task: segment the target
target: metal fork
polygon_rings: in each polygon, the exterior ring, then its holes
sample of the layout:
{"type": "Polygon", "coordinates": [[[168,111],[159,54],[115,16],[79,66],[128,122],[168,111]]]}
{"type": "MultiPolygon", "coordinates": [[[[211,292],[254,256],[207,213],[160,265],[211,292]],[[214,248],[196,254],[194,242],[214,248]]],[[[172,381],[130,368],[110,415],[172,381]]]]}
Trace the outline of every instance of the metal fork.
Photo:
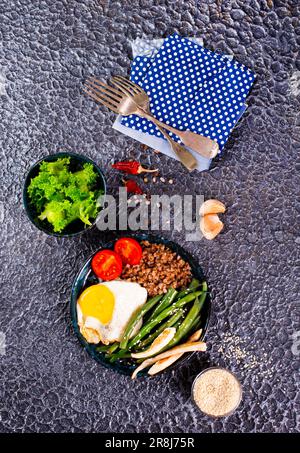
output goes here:
{"type": "MultiPolygon", "coordinates": [[[[118,87],[124,94],[131,96],[133,100],[141,109],[147,113],[150,113],[149,103],[149,99],[144,91],[137,91],[141,88],[139,86],[133,87],[134,94],[129,90],[127,85],[123,82],[123,78],[111,77],[111,83],[118,87]]],[[[156,126],[168,142],[171,148],[181,161],[184,159],[183,163],[188,168],[192,171],[197,165],[197,161],[191,153],[178,143],[174,141],[164,129],[159,125],[153,121],[156,126]]],[[[124,80],[127,81],[127,79],[124,80]]]]}
{"type": "MultiPolygon", "coordinates": [[[[155,123],[154,123],[163,136],[165,137],[174,153],[178,156],[179,160],[191,171],[197,167],[197,161],[191,153],[178,143],[173,140],[169,135],[162,127],[155,123]]],[[[149,113],[150,109],[149,108],[149,104],[148,99],[145,99],[144,94],[140,93],[136,93],[133,95],[129,93],[135,103],[140,107],[146,112],[149,113]]],[[[117,86],[124,94],[128,94],[128,90],[126,84],[125,86],[118,80],[114,80],[116,79],[112,77],[111,82],[117,86]]]]}
{"type": "MultiPolygon", "coordinates": [[[[147,113],[137,105],[132,96],[124,92],[124,90],[114,88],[94,78],[90,78],[86,80],[83,90],[86,94],[96,101],[104,105],[114,112],[126,116],[133,114],[152,120],[147,113]]],[[[182,146],[174,141],[162,128],[155,123],[161,132],[166,138],[172,149],[184,166],[190,171],[191,171],[197,167],[197,162],[194,156],[182,146]]]]}
{"type": "Polygon", "coordinates": [[[145,111],[146,113],[151,115],[151,122],[155,122],[156,126],[160,126],[172,132],[180,138],[184,144],[200,154],[204,157],[208,158],[212,158],[216,156],[219,150],[219,147],[217,143],[209,138],[189,131],[181,131],[159,121],[151,114],[149,98],[146,92],[137,84],[121,76],[112,77],[111,82],[125,93],[132,96],[137,105],[145,111]]]}

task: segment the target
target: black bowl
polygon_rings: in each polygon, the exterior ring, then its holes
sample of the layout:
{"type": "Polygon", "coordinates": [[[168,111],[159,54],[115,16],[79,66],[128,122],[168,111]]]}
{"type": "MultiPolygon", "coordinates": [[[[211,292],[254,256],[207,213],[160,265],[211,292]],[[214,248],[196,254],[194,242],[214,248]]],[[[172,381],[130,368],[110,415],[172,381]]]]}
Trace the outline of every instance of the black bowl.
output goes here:
{"type": "MultiPolygon", "coordinates": [[[[97,351],[97,346],[87,342],[80,332],[77,320],[77,312],[76,308],[78,297],[85,288],[93,284],[100,283],[91,268],[91,261],[95,253],[102,249],[113,249],[114,243],[119,237],[128,236],[135,238],[139,241],[146,240],[150,242],[164,244],[179,255],[190,264],[193,276],[201,281],[206,280],[205,276],[200,266],[194,258],[179,245],[162,237],[148,234],[131,234],[126,232],[113,241],[106,244],[95,252],[85,263],[75,279],[71,292],[71,318],[73,327],[78,338],[86,350],[94,359],[105,367],[126,375],[131,375],[136,367],[130,361],[122,360],[111,363],[105,358],[105,354],[97,351]]],[[[207,332],[211,310],[211,300],[209,292],[201,312],[201,318],[197,329],[202,328],[201,340],[203,340],[207,332]]],[[[194,353],[185,354],[172,366],[165,370],[169,370],[181,365],[191,358],[194,353]]],[[[148,376],[146,371],[141,371],[138,376],[148,376]]]]}
{"type": "Polygon", "coordinates": [[[91,228],[96,224],[96,218],[92,223],[92,225],[88,226],[86,225],[79,219],[71,223],[60,233],[54,232],[51,224],[46,220],[40,220],[38,217],[39,213],[31,202],[27,190],[32,178],[38,176],[40,163],[44,161],[53,162],[59,158],[70,157],[70,170],[73,172],[80,170],[85,163],[91,163],[98,174],[96,189],[103,191],[103,201],[106,194],[106,183],[105,178],[100,168],[90,159],[84,156],[68,152],[62,152],[54,154],[45,157],[36,162],[30,169],[25,180],[23,192],[23,203],[28,217],[33,224],[39,229],[49,235],[61,237],[68,237],[78,235],[91,228]]]}

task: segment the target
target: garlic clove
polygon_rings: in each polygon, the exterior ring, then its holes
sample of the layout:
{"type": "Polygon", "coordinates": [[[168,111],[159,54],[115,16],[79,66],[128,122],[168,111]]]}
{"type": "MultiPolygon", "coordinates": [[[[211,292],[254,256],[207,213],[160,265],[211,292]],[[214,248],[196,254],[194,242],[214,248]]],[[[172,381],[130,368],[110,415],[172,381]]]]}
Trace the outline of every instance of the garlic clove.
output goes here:
{"type": "Polygon", "coordinates": [[[220,220],[217,214],[208,214],[201,218],[200,223],[200,229],[203,235],[206,239],[211,240],[215,238],[222,230],[224,226],[223,222],[220,220]]]}
{"type": "Polygon", "coordinates": [[[225,205],[221,202],[219,200],[213,199],[209,199],[204,202],[201,206],[199,212],[200,216],[203,216],[209,214],[213,214],[224,213],[226,209],[225,205]]]}

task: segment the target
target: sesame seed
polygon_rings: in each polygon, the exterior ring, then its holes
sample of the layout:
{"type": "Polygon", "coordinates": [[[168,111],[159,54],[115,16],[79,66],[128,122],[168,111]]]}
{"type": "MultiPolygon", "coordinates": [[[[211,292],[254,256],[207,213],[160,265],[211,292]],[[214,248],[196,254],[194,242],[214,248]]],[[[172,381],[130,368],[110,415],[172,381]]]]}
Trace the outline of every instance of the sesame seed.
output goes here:
{"type": "Polygon", "coordinates": [[[202,412],[212,416],[224,416],[237,408],[241,399],[241,388],[239,382],[231,373],[224,369],[208,369],[199,376],[195,383],[193,392],[195,401],[202,412]]]}
{"type": "Polygon", "coordinates": [[[281,366],[277,364],[276,366],[272,363],[270,355],[261,346],[259,353],[255,351],[251,350],[251,337],[245,337],[242,338],[237,335],[226,332],[221,340],[221,344],[218,348],[218,352],[222,355],[223,359],[229,361],[238,365],[241,371],[247,371],[252,373],[257,372],[258,376],[255,376],[255,379],[262,378],[267,378],[271,379],[281,366]],[[250,346],[247,346],[249,342],[250,346]]]}

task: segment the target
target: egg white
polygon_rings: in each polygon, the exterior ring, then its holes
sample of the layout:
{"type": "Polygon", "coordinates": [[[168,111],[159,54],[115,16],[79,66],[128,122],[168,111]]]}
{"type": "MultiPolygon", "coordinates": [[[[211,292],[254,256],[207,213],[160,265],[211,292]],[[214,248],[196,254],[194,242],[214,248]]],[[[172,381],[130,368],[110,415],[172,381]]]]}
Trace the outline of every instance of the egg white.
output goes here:
{"type": "MultiPolygon", "coordinates": [[[[96,318],[88,316],[84,316],[81,309],[77,303],[77,314],[79,327],[82,334],[88,342],[97,344],[101,342],[104,344],[108,344],[121,341],[123,335],[129,321],[139,308],[144,305],[147,299],[147,290],[137,283],[118,280],[103,282],[100,284],[105,286],[113,293],[115,301],[112,318],[107,324],[103,324],[96,318]]],[[[132,336],[135,335],[140,328],[142,323],[142,318],[133,331],[132,336]]]]}

